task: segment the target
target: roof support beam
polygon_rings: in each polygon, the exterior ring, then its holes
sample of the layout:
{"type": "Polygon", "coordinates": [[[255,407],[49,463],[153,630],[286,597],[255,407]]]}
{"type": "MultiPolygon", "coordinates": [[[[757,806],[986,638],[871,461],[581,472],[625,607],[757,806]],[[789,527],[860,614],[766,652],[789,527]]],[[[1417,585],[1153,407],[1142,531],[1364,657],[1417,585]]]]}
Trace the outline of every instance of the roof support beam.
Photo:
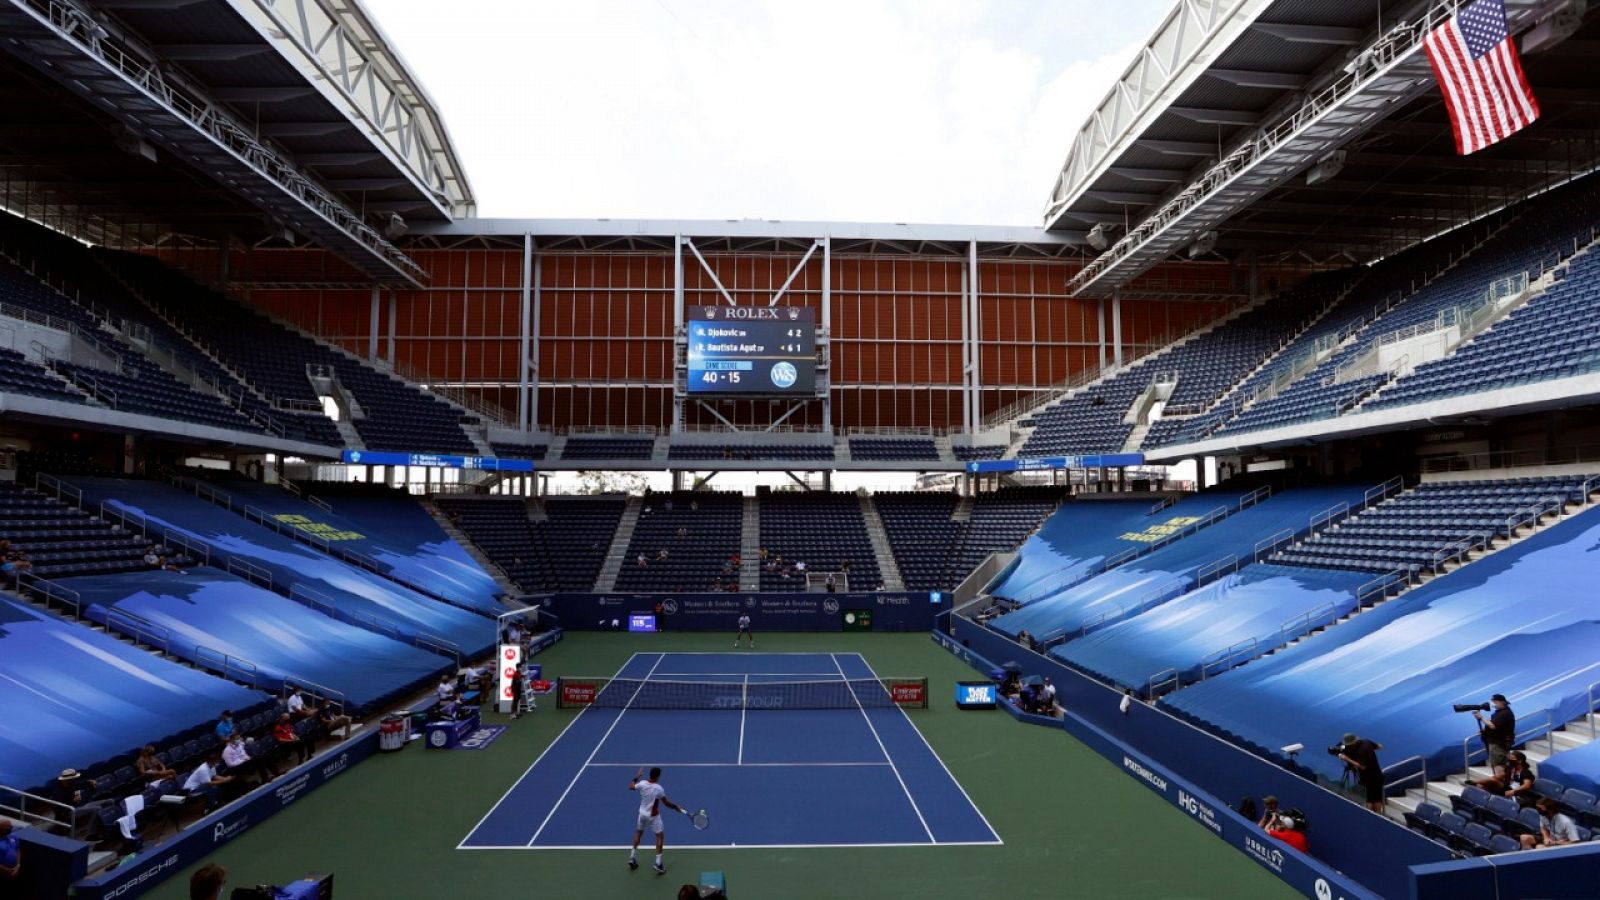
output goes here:
{"type": "Polygon", "coordinates": [[[1306,43],[1354,46],[1361,42],[1364,35],[1362,29],[1355,28],[1288,23],[1278,23],[1256,22],[1251,26],[1254,30],[1262,32],[1292,43],[1306,43]]]}
{"type": "Polygon", "coordinates": [[[1253,125],[1258,121],[1258,114],[1250,111],[1181,106],[1168,106],[1167,112],[1204,124],[1214,124],[1244,126],[1253,125]]]}
{"type": "Polygon", "coordinates": [[[1167,155],[1199,157],[1215,156],[1219,148],[1214,144],[1204,142],[1154,139],[1139,139],[1134,142],[1135,146],[1167,155]]]}
{"type": "Polygon", "coordinates": [[[1204,73],[1209,77],[1242,87],[1298,90],[1307,83],[1307,78],[1301,74],[1246,70],[1211,68],[1204,73]]]}
{"type": "Polygon", "coordinates": [[[198,44],[157,44],[153,49],[163,58],[174,61],[232,62],[272,52],[270,46],[260,43],[224,44],[198,44]]]}
{"type": "Polygon", "coordinates": [[[238,86],[218,87],[212,88],[212,95],[218,100],[229,103],[242,102],[246,103],[253,102],[273,103],[290,101],[315,96],[316,92],[312,87],[304,85],[283,85],[279,86],[238,86]]]}

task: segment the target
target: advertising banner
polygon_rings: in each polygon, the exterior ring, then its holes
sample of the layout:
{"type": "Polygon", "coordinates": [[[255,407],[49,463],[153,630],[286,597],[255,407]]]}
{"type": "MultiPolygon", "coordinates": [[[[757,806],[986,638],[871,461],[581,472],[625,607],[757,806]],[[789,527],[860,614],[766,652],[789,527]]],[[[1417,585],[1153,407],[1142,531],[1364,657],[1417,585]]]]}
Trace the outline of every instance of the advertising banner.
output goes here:
{"type": "Polygon", "coordinates": [[[805,632],[855,630],[898,631],[925,631],[931,628],[936,615],[950,608],[946,597],[936,592],[886,592],[878,593],[754,593],[660,594],[646,593],[578,594],[542,595],[531,599],[546,613],[556,616],[564,630],[627,630],[637,616],[653,616],[657,631],[706,631],[735,630],[740,615],[748,615],[755,630],[805,632]]]}

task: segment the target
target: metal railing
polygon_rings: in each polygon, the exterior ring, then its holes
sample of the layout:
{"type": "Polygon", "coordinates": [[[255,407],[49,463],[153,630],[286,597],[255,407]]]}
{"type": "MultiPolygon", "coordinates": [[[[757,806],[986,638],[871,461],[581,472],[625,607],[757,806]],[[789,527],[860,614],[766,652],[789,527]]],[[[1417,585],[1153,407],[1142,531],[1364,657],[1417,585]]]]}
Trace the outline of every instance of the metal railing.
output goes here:
{"type": "Polygon", "coordinates": [[[273,581],[272,574],[266,569],[251,563],[236,556],[229,559],[225,570],[231,574],[237,575],[245,580],[269,590],[273,589],[273,581]]]}
{"type": "Polygon", "coordinates": [[[1316,533],[1320,527],[1328,527],[1341,520],[1349,517],[1351,511],[1348,502],[1342,501],[1308,518],[1308,533],[1316,533]]]}
{"type": "Polygon", "coordinates": [[[339,690],[290,674],[283,677],[280,691],[281,697],[286,698],[293,689],[297,688],[317,701],[317,705],[331,705],[337,714],[343,714],[348,704],[346,694],[339,690]]]}
{"type": "Polygon", "coordinates": [[[114,627],[124,635],[139,643],[166,653],[170,650],[171,633],[168,629],[125,610],[115,607],[106,607],[104,624],[109,629],[114,627]]]}
{"type": "Polygon", "coordinates": [[[1401,568],[1395,568],[1389,572],[1378,576],[1360,585],[1355,592],[1356,610],[1364,609],[1376,603],[1379,599],[1373,599],[1375,595],[1380,599],[1387,599],[1391,593],[1397,593],[1411,583],[1411,576],[1408,570],[1401,568]]]}
{"type": "Polygon", "coordinates": [[[1427,761],[1425,756],[1419,754],[1407,758],[1383,768],[1385,787],[1389,789],[1401,788],[1414,779],[1421,778],[1422,802],[1428,802],[1432,787],[1427,771],[1427,761]],[[1402,770],[1408,767],[1413,763],[1417,765],[1418,771],[1412,774],[1395,779],[1390,777],[1389,772],[1396,770],[1402,770]]]}
{"type": "Polygon", "coordinates": [[[1258,563],[1284,547],[1293,543],[1295,538],[1295,530],[1286,528],[1256,542],[1253,549],[1252,561],[1258,563]]]}
{"type": "MultiPolygon", "coordinates": [[[[1519,729],[1515,734],[1507,749],[1517,746],[1529,746],[1543,736],[1546,741],[1550,756],[1555,754],[1554,737],[1557,724],[1553,708],[1536,712],[1531,716],[1519,716],[1517,722],[1519,729]],[[1540,723],[1530,728],[1520,728],[1530,718],[1540,723]]],[[[1463,740],[1462,744],[1464,765],[1462,771],[1467,773],[1471,768],[1473,759],[1480,754],[1487,760],[1487,748],[1483,745],[1482,732],[1478,731],[1463,740]],[[1478,745],[1478,751],[1473,750],[1474,743],[1478,745]]]]}
{"type": "Polygon", "coordinates": [[[249,660],[202,645],[196,644],[193,656],[195,663],[203,668],[212,669],[224,678],[258,688],[262,687],[260,668],[249,660]]]}
{"type": "Polygon", "coordinates": [[[1240,498],[1235,508],[1240,511],[1244,510],[1268,499],[1272,496],[1272,490],[1270,486],[1263,485],[1240,498]]]}
{"type": "Polygon", "coordinates": [[[1400,476],[1396,476],[1378,485],[1365,491],[1363,496],[1362,507],[1365,508],[1388,499],[1391,495],[1404,490],[1404,479],[1400,476]]]}
{"type": "Polygon", "coordinates": [[[1237,571],[1239,564],[1239,558],[1231,554],[1212,561],[1199,569],[1196,574],[1195,588],[1198,588],[1218,579],[1226,574],[1237,571]]]}
{"type": "Polygon", "coordinates": [[[413,384],[420,389],[437,394],[475,413],[486,417],[496,424],[509,427],[515,426],[518,417],[515,413],[465,390],[443,383],[436,377],[414,366],[382,359],[363,359],[364,362],[393,374],[413,384]]]}
{"type": "Polygon", "coordinates": [[[82,602],[80,593],[45,579],[27,570],[20,570],[16,576],[18,592],[30,592],[42,598],[48,606],[52,601],[69,609],[73,619],[82,619],[82,602]]]}
{"type": "Polygon", "coordinates": [[[1241,664],[1234,661],[1243,656],[1245,663],[1259,656],[1259,643],[1255,637],[1249,637],[1202,659],[1199,671],[1200,680],[1203,681],[1210,677],[1212,669],[1217,669],[1216,674],[1222,674],[1241,664]]]}
{"type": "Polygon", "coordinates": [[[1337,620],[1338,607],[1334,602],[1329,601],[1297,616],[1292,617],[1281,623],[1279,631],[1279,647],[1285,646],[1303,636],[1308,635],[1320,627],[1326,627],[1337,620]]]}
{"type": "Polygon", "coordinates": [[[66,483],[54,476],[42,472],[35,474],[35,489],[49,494],[64,502],[82,508],[83,504],[81,489],[66,483]]]}
{"type": "Polygon", "coordinates": [[[69,829],[69,836],[76,840],[84,840],[90,822],[86,819],[79,823],[75,806],[5,785],[0,785],[0,814],[31,827],[47,830],[65,826],[69,829]]]}

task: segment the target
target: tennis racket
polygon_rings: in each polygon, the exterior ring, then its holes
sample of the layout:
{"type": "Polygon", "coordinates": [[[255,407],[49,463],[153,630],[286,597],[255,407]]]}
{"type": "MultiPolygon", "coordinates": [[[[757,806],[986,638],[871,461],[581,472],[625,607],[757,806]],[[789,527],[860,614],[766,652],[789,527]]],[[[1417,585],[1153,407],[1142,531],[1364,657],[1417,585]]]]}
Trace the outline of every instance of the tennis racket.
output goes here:
{"type": "Polygon", "coordinates": [[[689,817],[692,825],[698,830],[706,830],[709,826],[709,818],[705,810],[692,813],[685,809],[684,814],[689,817]]]}

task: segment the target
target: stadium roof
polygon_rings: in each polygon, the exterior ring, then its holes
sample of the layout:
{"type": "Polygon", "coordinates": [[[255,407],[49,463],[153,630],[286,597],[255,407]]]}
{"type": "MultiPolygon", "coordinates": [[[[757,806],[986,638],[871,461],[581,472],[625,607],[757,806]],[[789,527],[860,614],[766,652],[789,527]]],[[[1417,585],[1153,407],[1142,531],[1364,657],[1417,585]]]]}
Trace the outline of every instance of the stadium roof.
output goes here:
{"type": "MultiPolygon", "coordinates": [[[[1592,166],[1597,115],[1589,56],[1595,47],[1596,16],[1584,20],[1576,36],[1524,60],[1545,115],[1533,128],[1492,149],[1465,159],[1458,157],[1419,37],[1461,5],[1456,2],[1384,6],[1380,26],[1378,5],[1311,0],[1181,0],[1077,135],[1049,202],[1044,220],[1051,230],[1083,235],[1099,224],[1111,245],[1081,274],[1075,286],[1083,293],[1101,294],[1215,231],[1215,253],[1360,261],[1387,254],[1592,166]],[[1329,177],[1309,186],[1301,175],[1339,149],[1345,152],[1342,171],[1330,164],[1329,177]]],[[[1523,31],[1570,6],[1565,0],[1506,0],[1514,31],[1523,31]]]]}
{"type": "Polygon", "coordinates": [[[413,222],[446,220],[474,209],[471,192],[436,109],[359,4],[342,0],[103,0],[93,5],[54,0],[0,0],[0,89],[14,101],[0,111],[0,149],[8,199],[15,207],[19,193],[35,217],[87,238],[125,247],[181,236],[248,241],[308,239],[337,253],[374,280],[420,282],[421,269],[389,242],[413,222]]]}
{"type": "Polygon", "coordinates": [[[716,252],[759,251],[807,251],[816,239],[829,237],[832,252],[857,254],[966,255],[971,241],[977,243],[979,255],[1045,258],[1080,257],[1084,246],[1083,237],[1030,227],[945,225],[893,223],[797,222],[752,219],[730,220],[540,219],[467,219],[418,227],[417,235],[438,244],[456,238],[520,237],[531,233],[539,249],[593,251],[671,251],[676,236],[692,238],[701,249],[716,252]]]}

